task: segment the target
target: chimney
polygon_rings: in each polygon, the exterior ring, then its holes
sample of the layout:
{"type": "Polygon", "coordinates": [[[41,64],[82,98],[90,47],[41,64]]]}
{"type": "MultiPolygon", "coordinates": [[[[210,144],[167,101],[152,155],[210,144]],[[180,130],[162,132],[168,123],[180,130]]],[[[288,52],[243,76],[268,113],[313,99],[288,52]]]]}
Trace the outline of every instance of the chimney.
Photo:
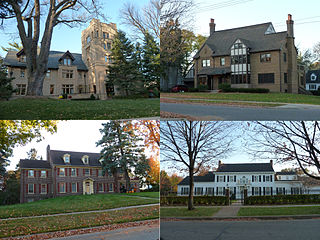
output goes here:
{"type": "Polygon", "coordinates": [[[218,165],[219,168],[222,163],[221,160],[219,160],[218,165]]]}
{"type": "Polygon", "coordinates": [[[210,36],[215,32],[215,28],[216,24],[214,23],[214,19],[211,18],[209,25],[210,27],[210,36]]]}
{"type": "Polygon", "coordinates": [[[288,14],[288,20],[286,21],[287,25],[287,37],[292,37],[293,39],[294,35],[294,31],[293,28],[294,21],[292,19],[292,15],[290,14],[288,14]]]}
{"type": "Polygon", "coordinates": [[[50,145],[48,145],[46,151],[47,155],[47,159],[46,160],[50,162],[50,145]]]}
{"type": "Polygon", "coordinates": [[[273,168],[273,160],[270,160],[270,163],[273,168]]]}

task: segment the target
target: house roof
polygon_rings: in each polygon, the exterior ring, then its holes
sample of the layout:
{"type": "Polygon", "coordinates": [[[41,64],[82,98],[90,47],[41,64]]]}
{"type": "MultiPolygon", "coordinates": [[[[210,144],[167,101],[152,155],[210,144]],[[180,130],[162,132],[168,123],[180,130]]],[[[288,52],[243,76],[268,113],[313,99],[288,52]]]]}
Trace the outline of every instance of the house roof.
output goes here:
{"type": "Polygon", "coordinates": [[[306,83],[320,83],[320,70],[309,70],[306,75],[306,83]],[[316,77],[316,79],[315,80],[311,80],[311,75],[315,75],[316,77]]]}
{"type": "MultiPolygon", "coordinates": [[[[259,52],[275,50],[279,50],[286,44],[287,31],[277,33],[265,34],[272,22],[265,23],[249,26],[218,31],[216,31],[211,35],[207,39],[203,46],[207,45],[213,52],[213,56],[221,56],[230,55],[230,48],[237,39],[240,39],[250,50],[250,52],[259,52]]],[[[194,58],[198,58],[200,53],[201,49],[195,54],[194,58]]]]}
{"type": "Polygon", "coordinates": [[[274,172],[274,170],[271,163],[253,163],[235,164],[227,164],[221,163],[218,168],[216,172],[274,172]]]}
{"type": "Polygon", "coordinates": [[[231,68],[229,67],[224,67],[222,68],[202,68],[198,73],[198,75],[222,75],[224,74],[231,73],[231,68]]]}
{"type": "Polygon", "coordinates": [[[292,172],[276,172],[276,175],[296,175],[296,172],[290,171],[292,172]]]}
{"type": "MultiPolygon", "coordinates": [[[[77,53],[72,53],[57,51],[51,51],[49,52],[48,65],[48,69],[58,69],[59,67],[59,59],[65,55],[65,54],[69,55],[70,53],[74,60],[72,64],[76,66],[78,70],[88,71],[87,67],[82,60],[82,55],[77,53]]],[[[24,62],[19,62],[17,58],[17,51],[9,51],[4,59],[4,65],[14,67],[26,68],[26,63],[24,62]]]]}
{"type": "Polygon", "coordinates": [[[50,157],[54,165],[58,165],[75,166],[97,166],[101,167],[101,163],[98,161],[102,158],[101,157],[100,153],[79,152],[67,151],[53,150],[50,150],[50,157]],[[69,154],[70,156],[70,164],[66,164],[63,159],[64,154],[69,154]],[[82,160],[82,157],[86,155],[89,157],[89,164],[84,164],[82,160]]]}
{"type": "MultiPolygon", "coordinates": [[[[210,172],[208,173],[204,176],[194,176],[194,182],[214,182],[214,176],[213,172],[210,172]]],[[[178,185],[189,185],[190,178],[189,177],[189,176],[185,177],[178,185]]]]}
{"type": "Polygon", "coordinates": [[[50,169],[51,167],[49,162],[45,160],[33,160],[25,159],[21,159],[20,162],[20,168],[24,168],[39,169],[50,169]]]}

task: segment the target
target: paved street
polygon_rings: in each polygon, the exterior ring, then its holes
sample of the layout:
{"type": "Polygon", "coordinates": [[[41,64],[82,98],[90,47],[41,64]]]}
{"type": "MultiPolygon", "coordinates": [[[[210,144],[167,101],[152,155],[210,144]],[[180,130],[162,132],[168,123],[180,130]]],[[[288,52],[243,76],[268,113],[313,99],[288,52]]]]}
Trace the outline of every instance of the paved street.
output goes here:
{"type": "Polygon", "coordinates": [[[248,107],[213,105],[183,104],[169,103],[165,103],[161,102],[160,105],[161,111],[177,113],[177,114],[188,115],[204,119],[205,120],[273,120],[320,120],[320,107],[316,106],[314,107],[309,105],[304,107],[300,105],[290,104],[279,107],[268,108],[248,107]]]}
{"type": "Polygon", "coordinates": [[[64,240],[98,240],[96,239],[103,240],[137,240],[155,240],[159,239],[159,226],[157,225],[153,225],[151,226],[142,226],[138,227],[124,228],[106,232],[98,232],[86,234],[70,236],[70,237],[59,238],[55,238],[55,239],[64,240]]]}
{"type": "Polygon", "coordinates": [[[320,233],[319,229],[320,223],[320,219],[309,219],[307,220],[283,220],[251,221],[171,221],[161,221],[161,240],[193,240],[197,239],[206,240],[257,240],[255,239],[264,240],[284,240],[288,239],[293,240],[299,240],[303,239],[308,240],[320,240],[320,233]]]}

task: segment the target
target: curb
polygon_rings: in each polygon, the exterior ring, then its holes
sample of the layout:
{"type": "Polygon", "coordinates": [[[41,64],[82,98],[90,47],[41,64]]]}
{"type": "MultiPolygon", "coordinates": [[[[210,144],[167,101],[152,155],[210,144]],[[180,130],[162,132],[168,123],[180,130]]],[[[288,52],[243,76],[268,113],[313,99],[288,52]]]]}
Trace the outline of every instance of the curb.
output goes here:
{"type": "Polygon", "coordinates": [[[269,216],[249,216],[237,217],[239,216],[233,217],[168,217],[160,218],[161,221],[172,221],[176,220],[180,221],[184,220],[189,221],[195,220],[202,221],[219,221],[232,220],[236,220],[240,221],[242,220],[246,221],[265,220],[284,220],[305,219],[320,219],[320,215],[318,214],[314,214],[316,215],[289,215],[269,216]]]}

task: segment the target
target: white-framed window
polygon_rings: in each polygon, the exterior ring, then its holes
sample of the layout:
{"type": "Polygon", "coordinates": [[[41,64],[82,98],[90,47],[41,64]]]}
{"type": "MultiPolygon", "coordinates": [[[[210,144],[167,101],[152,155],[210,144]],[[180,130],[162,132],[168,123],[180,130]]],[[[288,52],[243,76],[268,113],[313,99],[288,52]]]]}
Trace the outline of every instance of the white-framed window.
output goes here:
{"type": "Polygon", "coordinates": [[[25,71],[26,70],[22,69],[20,71],[20,77],[24,78],[25,76],[25,71]]]}
{"type": "Polygon", "coordinates": [[[47,194],[47,184],[41,184],[41,194],[47,194]]]}
{"type": "Polygon", "coordinates": [[[90,176],[90,169],[84,169],[85,176],[90,176]]]}
{"type": "Polygon", "coordinates": [[[104,191],[103,187],[103,183],[98,183],[98,190],[99,192],[103,192],[104,191]]]}
{"type": "Polygon", "coordinates": [[[34,184],[28,184],[28,194],[34,194],[34,184]]]}
{"type": "Polygon", "coordinates": [[[259,176],[254,176],[254,182],[258,182],[259,180],[259,176]]]}
{"type": "Polygon", "coordinates": [[[66,154],[63,156],[64,162],[69,164],[70,162],[70,155],[68,154],[66,154]]]}
{"type": "Polygon", "coordinates": [[[234,182],[234,176],[229,176],[229,182],[234,182]]]}
{"type": "Polygon", "coordinates": [[[316,74],[312,73],[310,76],[311,81],[316,81],[317,77],[316,74]]]}
{"type": "Polygon", "coordinates": [[[45,170],[41,170],[41,178],[46,178],[47,176],[47,171],[45,170]]]}
{"type": "Polygon", "coordinates": [[[181,190],[181,195],[188,195],[189,193],[189,187],[182,187],[181,190]]]}
{"type": "Polygon", "coordinates": [[[73,77],[73,70],[69,70],[63,69],[62,72],[62,77],[66,79],[72,79],[73,77]]]}
{"type": "Polygon", "coordinates": [[[103,171],[104,170],[100,169],[98,171],[98,176],[101,177],[103,176],[103,171]]]}
{"type": "Polygon", "coordinates": [[[26,84],[16,84],[16,89],[17,87],[16,91],[16,95],[26,95],[26,84]]]}
{"type": "Polygon", "coordinates": [[[66,192],[65,183],[60,182],[59,184],[58,182],[59,186],[59,193],[65,193],[66,192]]]}
{"type": "Polygon", "coordinates": [[[109,183],[109,192],[113,192],[114,191],[113,187],[113,183],[109,183]]]}
{"type": "Polygon", "coordinates": [[[266,182],[269,182],[270,180],[270,176],[268,175],[266,175],[266,182]]]}
{"type": "Polygon", "coordinates": [[[217,195],[224,195],[223,187],[218,187],[217,195]]]}
{"type": "Polygon", "coordinates": [[[271,195],[271,187],[265,187],[265,195],[271,195]]]}
{"type": "Polygon", "coordinates": [[[74,193],[78,192],[77,185],[77,183],[72,183],[71,185],[71,189],[72,193],[74,193]]]}
{"type": "Polygon", "coordinates": [[[259,187],[254,187],[254,195],[259,195],[259,187]]]}
{"type": "Polygon", "coordinates": [[[60,168],[59,171],[59,176],[64,177],[65,175],[65,168],[60,168]]]}
{"type": "Polygon", "coordinates": [[[62,85],[63,94],[72,94],[73,92],[73,88],[74,90],[73,85],[74,84],[68,84],[66,85],[62,85]]]}
{"type": "Polygon", "coordinates": [[[225,66],[225,57],[221,57],[220,60],[220,66],[225,66]]]}
{"type": "Polygon", "coordinates": [[[316,90],[316,85],[314,84],[309,84],[309,89],[312,90],[316,90]]]}
{"type": "Polygon", "coordinates": [[[89,164],[89,156],[85,155],[82,157],[83,164],[84,163],[85,164],[89,164]]]}
{"type": "Polygon", "coordinates": [[[71,176],[74,177],[76,176],[76,168],[71,168],[71,176]]]}
{"type": "Polygon", "coordinates": [[[203,60],[202,61],[202,67],[210,67],[210,59],[205,59],[203,60]]]}
{"type": "Polygon", "coordinates": [[[203,195],[203,187],[195,187],[195,195],[203,195]]]}
{"type": "Polygon", "coordinates": [[[205,195],[212,196],[213,194],[214,189],[213,191],[214,188],[212,187],[207,187],[205,193],[205,195]]]}
{"type": "Polygon", "coordinates": [[[34,170],[28,170],[28,177],[33,178],[34,176],[34,170]]]}
{"type": "Polygon", "coordinates": [[[219,183],[220,182],[224,182],[224,176],[217,176],[218,178],[219,183]]]}

